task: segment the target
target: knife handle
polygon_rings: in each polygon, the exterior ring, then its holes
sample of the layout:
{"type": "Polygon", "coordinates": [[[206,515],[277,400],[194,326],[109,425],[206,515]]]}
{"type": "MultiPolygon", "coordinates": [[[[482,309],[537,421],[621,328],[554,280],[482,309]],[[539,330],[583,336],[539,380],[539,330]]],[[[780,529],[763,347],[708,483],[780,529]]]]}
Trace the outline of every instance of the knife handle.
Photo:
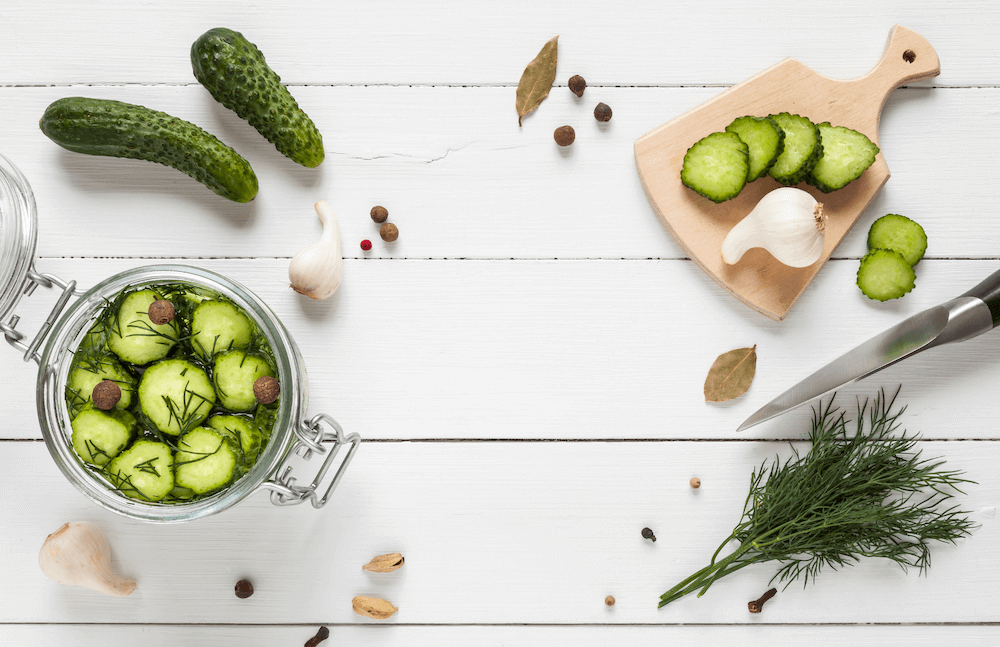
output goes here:
{"type": "Polygon", "coordinates": [[[1000,270],[998,270],[972,289],[961,296],[966,297],[975,297],[981,299],[988,306],[991,313],[994,327],[1000,326],[1000,270]]]}

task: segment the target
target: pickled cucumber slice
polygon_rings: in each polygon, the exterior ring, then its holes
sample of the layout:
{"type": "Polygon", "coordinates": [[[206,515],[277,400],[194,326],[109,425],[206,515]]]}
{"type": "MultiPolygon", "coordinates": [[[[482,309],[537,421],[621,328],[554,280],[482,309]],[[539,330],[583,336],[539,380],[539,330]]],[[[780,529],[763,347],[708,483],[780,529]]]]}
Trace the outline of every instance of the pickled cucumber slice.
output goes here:
{"type": "Polygon", "coordinates": [[[222,353],[217,356],[213,371],[213,377],[220,404],[231,411],[238,412],[251,411],[257,403],[253,390],[253,384],[258,377],[274,375],[272,368],[262,357],[237,350],[222,353]]]}
{"type": "Polygon", "coordinates": [[[888,214],[873,222],[868,235],[868,249],[887,249],[900,253],[910,266],[914,266],[922,259],[927,247],[927,237],[923,228],[916,222],[904,216],[896,214],[888,214]]]}
{"type": "Polygon", "coordinates": [[[100,467],[105,465],[122,452],[134,436],[137,421],[132,414],[124,410],[101,411],[87,404],[71,422],[72,434],[71,438],[74,449],[80,458],[86,462],[100,467]]]}
{"type": "Polygon", "coordinates": [[[912,290],[915,285],[915,274],[911,265],[896,251],[881,249],[874,249],[862,258],[857,275],[857,285],[866,296],[873,300],[884,301],[899,298],[912,290]]]}
{"type": "Polygon", "coordinates": [[[174,458],[170,447],[163,443],[147,440],[138,440],[127,450],[114,459],[107,468],[109,478],[121,492],[130,498],[153,502],[161,500],[169,494],[175,485],[174,458]]]}
{"type": "Polygon", "coordinates": [[[769,115],[785,133],[783,150],[767,173],[778,182],[787,185],[794,185],[806,179],[822,154],[823,146],[819,128],[805,117],[784,112],[782,113],[769,115]]]}
{"type": "Polygon", "coordinates": [[[133,396],[135,392],[135,379],[130,372],[121,366],[111,354],[90,356],[80,356],[72,370],[67,381],[66,391],[67,403],[72,414],[76,414],[83,406],[92,401],[92,392],[94,387],[103,380],[110,380],[118,384],[121,390],[121,397],[115,408],[121,410],[127,410],[131,405],[133,396]]]}
{"type": "Polygon", "coordinates": [[[244,349],[249,346],[253,329],[251,321],[237,306],[227,301],[210,300],[202,303],[193,311],[191,329],[192,334],[191,343],[196,352],[208,359],[220,352],[235,349],[244,349]]]}
{"type": "Polygon", "coordinates": [[[187,432],[205,420],[216,401],[216,394],[206,372],[186,360],[172,359],[159,362],[146,369],[140,381],[138,392],[140,406],[151,424],[163,433],[177,436],[187,432]]]}
{"type": "Polygon", "coordinates": [[[215,415],[208,419],[206,425],[223,435],[232,439],[235,445],[242,452],[244,465],[248,467],[255,462],[260,450],[262,437],[260,431],[252,420],[244,417],[231,415],[215,415]]]}
{"type": "Polygon", "coordinates": [[[873,163],[880,149],[868,137],[861,133],[844,127],[836,127],[826,122],[817,125],[821,135],[823,153],[812,170],[807,182],[826,193],[840,189],[859,177],[873,163]]]}
{"type": "Polygon", "coordinates": [[[685,154],[681,178],[684,184],[701,195],[717,203],[723,202],[737,196],[746,184],[749,168],[749,148],[736,133],[726,132],[710,134],[693,145],[685,154]]]}
{"type": "Polygon", "coordinates": [[[126,296],[122,302],[111,323],[108,339],[108,347],[124,361],[134,364],[141,365],[164,358],[175,344],[179,334],[177,319],[162,325],[152,324],[147,313],[151,303],[162,298],[155,290],[139,290],[126,296]]]}
{"type": "Polygon", "coordinates": [[[175,458],[176,485],[189,489],[196,494],[203,494],[222,487],[232,481],[237,459],[236,454],[229,442],[216,431],[203,427],[197,427],[180,438],[178,442],[178,449],[175,458]]]}
{"type": "Polygon", "coordinates": [[[771,117],[760,118],[751,116],[744,116],[733,121],[725,130],[737,134],[743,142],[747,144],[749,151],[749,168],[747,178],[748,183],[765,176],[783,150],[785,133],[771,117]]]}

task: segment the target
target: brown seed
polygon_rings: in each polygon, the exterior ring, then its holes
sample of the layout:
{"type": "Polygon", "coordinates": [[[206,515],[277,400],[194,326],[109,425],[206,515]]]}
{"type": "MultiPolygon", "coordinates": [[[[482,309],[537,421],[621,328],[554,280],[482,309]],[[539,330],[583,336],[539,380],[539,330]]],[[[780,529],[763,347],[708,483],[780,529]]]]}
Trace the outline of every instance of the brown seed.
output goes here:
{"type": "Polygon", "coordinates": [[[575,141],[575,130],[569,125],[557,128],[554,133],[554,139],[559,146],[569,146],[575,141]]]}
{"type": "Polygon", "coordinates": [[[614,606],[615,602],[616,602],[614,597],[609,595],[605,599],[605,604],[610,607],[614,606]]]}
{"type": "Polygon", "coordinates": [[[388,213],[387,209],[382,206],[376,206],[371,209],[370,215],[373,221],[377,223],[384,223],[388,217],[388,213]]]}
{"type": "Polygon", "coordinates": [[[253,595],[254,590],[250,581],[244,579],[239,581],[235,586],[235,595],[241,599],[246,599],[253,595]]]}
{"type": "Polygon", "coordinates": [[[386,619],[392,616],[399,609],[387,601],[382,599],[365,596],[358,596],[352,599],[352,605],[353,609],[357,614],[376,619],[386,619]]]}
{"type": "Polygon", "coordinates": [[[397,240],[399,232],[397,226],[391,223],[385,223],[380,229],[380,237],[386,242],[393,242],[397,240]]]}
{"type": "Polygon", "coordinates": [[[107,411],[112,409],[120,400],[122,395],[120,387],[114,381],[108,380],[104,380],[95,385],[92,391],[92,400],[96,408],[107,411]]]}
{"type": "Polygon", "coordinates": [[[748,603],[748,609],[750,613],[760,613],[764,604],[773,597],[777,591],[775,587],[765,592],[759,599],[748,603]]]}
{"type": "Polygon", "coordinates": [[[171,302],[163,299],[159,299],[150,304],[147,313],[151,322],[157,325],[163,325],[172,321],[175,315],[175,308],[171,302]]]}
{"type": "Polygon", "coordinates": [[[402,567],[405,561],[403,556],[399,553],[393,553],[375,557],[367,564],[362,567],[365,570],[382,573],[391,572],[396,570],[402,567]]]}
{"type": "Polygon", "coordinates": [[[689,483],[691,488],[696,489],[700,488],[701,484],[700,478],[694,477],[690,479],[689,483]]]}
{"type": "Polygon", "coordinates": [[[274,402],[278,399],[280,392],[280,385],[277,379],[271,376],[261,376],[254,381],[253,386],[253,391],[256,399],[263,404],[270,404],[274,402]]]}
{"type": "Polygon", "coordinates": [[[579,75],[574,75],[569,80],[568,85],[570,90],[578,97],[582,97],[587,86],[585,79],[579,75]]]}
{"type": "Polygon", "coordinates": [[[594,113],[595,119],[601,122],[608,122],[612,117],[612,110],[606,103],[599,103],[595,108],[594,113]]]}

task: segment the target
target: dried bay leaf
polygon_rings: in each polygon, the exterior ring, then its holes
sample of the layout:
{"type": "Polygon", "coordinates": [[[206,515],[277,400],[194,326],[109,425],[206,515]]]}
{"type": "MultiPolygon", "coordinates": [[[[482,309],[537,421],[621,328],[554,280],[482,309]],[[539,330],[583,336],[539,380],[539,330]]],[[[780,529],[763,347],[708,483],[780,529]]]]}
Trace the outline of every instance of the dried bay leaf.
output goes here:
{"type": "Polygon", "coordinates": [[[706,378],[704,386],[704,394],[706,402],[710,401],[719,402],[731,400],[744,394],[749,388],[755,375],[757,357],[755,344],[752,348],[742,348],[729,351],[718,356],[714,362],[706,378]]]}
{"type": "Polygon", "coordinates": [[[519,118],[519,127],[523,116],[535,110],[548,95],[554,82],[556,75],[558,47],[557,43],[559,36],[555,36],[544,45],[537,56],[527,65],[519,81],[516,96],[516,107],[519,118]]]}

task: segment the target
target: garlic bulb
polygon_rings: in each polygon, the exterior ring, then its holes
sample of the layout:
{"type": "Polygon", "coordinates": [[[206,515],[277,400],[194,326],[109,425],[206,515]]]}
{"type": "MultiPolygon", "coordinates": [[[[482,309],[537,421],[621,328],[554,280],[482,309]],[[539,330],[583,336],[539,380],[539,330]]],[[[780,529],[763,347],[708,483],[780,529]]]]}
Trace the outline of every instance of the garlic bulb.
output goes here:
{"type": "Polygon", "coordinates": [[[341,237],[338,223],[330,206],[324,201],[320,201],[315,204],[315,209],[323,227],[322,235],[319,241],[304,248],[294,256],[289,265],[289,277],[293,290],[317,300],[325,299],[333,295],[340,285],[343,273],[343,261],[341,253],[341,237]]]}
{"type": "Polygon", "coordinates": [[[766,194],[746,217],[730,230],[723,242],[721,249],[723,260],[728,264],[736,264],[750,248],[762,247],[772,254],[779,262],[792,267],[801,268],[810,266],[819,260],[823,253],[825,227],[827,218],[823,212],[823,205],[815,200],[809,193],[798,188],[783,187],[766,194]]]}
{"type": "Polygon", "coordinates": [[[112,570],[110,548],[100,528],[90,522],[75,522],[65,524],[56,531],[48,536],[39,553],[39,565],[43,573],[49,578],[62,584],[83,586],[112,596],[128,596],[134,591],[136,584],[134,580],[122,578],[112,570]]]}

